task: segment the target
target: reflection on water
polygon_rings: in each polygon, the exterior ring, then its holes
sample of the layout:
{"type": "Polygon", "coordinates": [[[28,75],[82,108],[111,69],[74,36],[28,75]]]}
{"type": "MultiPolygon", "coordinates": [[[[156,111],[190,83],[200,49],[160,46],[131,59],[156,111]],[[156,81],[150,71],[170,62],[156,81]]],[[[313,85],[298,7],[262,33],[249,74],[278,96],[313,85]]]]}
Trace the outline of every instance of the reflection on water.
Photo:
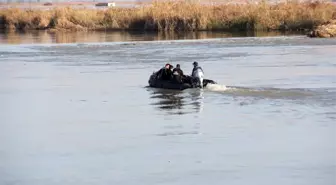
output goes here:
{"type": "Polygon", "coordinates": [[[153,105],[157,105],[159,109],[167,110],[176,109],[182,109],[184,104],[185,104],[185,100],[183,100],[184,98],[182,95],[182,91],[174,91],[166,90],[157,89],[153,90],[151,94],[152,94],[151,98],[156,99],[157,99],[157,102],[152,104],[153,105]]]}
{"type": "Polygon", "coordinates": [[[197,112],[202,112],[203,108],[203,98],[204,100],[203,93],[204,91],[200,89],[193,89],[195,90],[188,91],[188,93],[190,97],[191,101],[190,105],[192,105],[192,108],[197,112]]]}
{"type": "Polygon", "coordinates": [[[203,109],[203,90],[197,89],[190,89],[182,91],[177,90],[173,90],[153,88],[148,88],[150,93],[150,98],[154,100],[154,103],[151,103],[154,107],[163,112],[171,115],[172,114],[177,114],[179,115],[191,113],[198,113],[202,111],[203,109]]]}
{"type": "Polygon", "coordinates": [[[31,43],[65,43],[88,42],[109,42],[132,41],[142,41],[165,40],[172,40],[195,39],[222,38],[229,37],[262,37],[269,36],[292,35],[302,34],[300,33],[293,33],[271,32],[236,32],[232,33],[224,32],[211,32],[207,31],[199,32],[183,32],[179,33],[171,32],[131,32],[113,31],[105,32],[101,31],[83,32],[61,32],[39,31],[17,32],[10,32],[0,31],[0,43],[12,44],[31,43]]]}
{"type": "MultiPolygon", "coordinates": [[[[149,104],[155,107],[161,114],[168,115],[167,119],[173,119],[169,117],[177,114],[177,116],[189,114],[199,114],[203,109],[203,90],[199,89],[189,89],[181,91],[179,90],[174,90],[154,88],[148,88],[148,92],[150,92],[150,98],[155,101],[149,104]]],[[[181,122],[166,122],[163,124],[162,131],[155,135],[162,137],[173,136],[196,135],[200,134],[200,123],[197,119],[193,121],[181,122]]]]}

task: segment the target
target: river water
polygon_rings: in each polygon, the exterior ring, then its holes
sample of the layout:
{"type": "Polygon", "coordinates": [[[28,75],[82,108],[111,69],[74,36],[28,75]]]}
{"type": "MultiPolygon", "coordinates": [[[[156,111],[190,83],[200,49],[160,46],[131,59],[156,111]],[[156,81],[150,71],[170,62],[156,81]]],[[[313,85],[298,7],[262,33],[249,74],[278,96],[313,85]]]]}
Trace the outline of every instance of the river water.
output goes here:
{"type": "Polygon", "coordinates": [[[198,37],[186,37],[169,40],[143,35],[111,38],[105,34],[89,39],[67,35],[68,39],[57,42],[54,34],[44,40],[38,35],[12,35],[0,34],[0,185],[86,185],[101,184],[146,185],[167,184],[172,185],[221,184],[240,185],[247,184],[270,185],[336,185],[336,39],[310,39],[300,35],[253,37],[229,37],[222,35],[198,37]],[[193,61],[198,61],[204,70],[206,77],[219,83],[203,89],[189,89],[182,91],[162,90],[147,87],[149,76],[168,62],[174,65],[179,63],[186,74],[191,72],[193,61]]]}

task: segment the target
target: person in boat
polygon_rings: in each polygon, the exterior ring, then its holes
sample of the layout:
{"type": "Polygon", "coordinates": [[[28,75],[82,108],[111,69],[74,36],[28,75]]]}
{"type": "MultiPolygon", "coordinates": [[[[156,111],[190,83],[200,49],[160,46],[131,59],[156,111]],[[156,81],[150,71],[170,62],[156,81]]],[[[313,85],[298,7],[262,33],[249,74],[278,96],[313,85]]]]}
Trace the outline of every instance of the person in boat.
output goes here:
{"type": "Polygon", "coordinates": [[[197,70],[201,70],[202,73],[204,73],[202,68],[199,66],[198,62],[194,61],[193,64],[194,68],[193,66],[192,75],[193,77],[195,75],[197,70]]]}
{"type": "Polygon", "coordinates": [[[200,87],[203,87],[203,78],[204,74],[203,69],[199,66],[198,62],[194,61],[193,64],[194,68],[193,66],[192,74],[191,76],[196,80],[200,87]]]}
{"type": "Polygon", "coordinates": [[[183,72],[180,67],[180,64],[177,64],[173,71],[173,74],[177,74],[181,76],[185,75],[183,73],[183,72]]]}
{"type": "Polygon", "coordinates": [[[173,80],[173,69],[174,69],[173,65],[169,65],[169,70],[167,71],[168,77],[167,79],[169,80],[173,80]]]}
{"type": "Polygon", "coordinates": [[[169,67],[170,64],[168,63],[158,71],[157,72],[156,74],[158,75],[156,76],[158,79],[162,79],[162,78],[165,74],[166,68],[169,67]]]}
{"type": "Polygon", "coordinates": [[[164,67],[159,70],[157,74],[157,78],[161,80],[171,80],[172,78],[172,64],[171,66],[168,62],[164,67]]]}
{"type": "Polygon", "coordinates": [[[173,69],[174,69],[173,65],[169,65],[169,69],[171,73],[173,73],[173,69]]]}
{"type": "Polygon", "coordinates": [[[180,64],[177,64],[173,71],[173,78],[176,82],[181,83],[183,83],[183,79],[184,75],[183,72],[180,67],[180,64]]]}

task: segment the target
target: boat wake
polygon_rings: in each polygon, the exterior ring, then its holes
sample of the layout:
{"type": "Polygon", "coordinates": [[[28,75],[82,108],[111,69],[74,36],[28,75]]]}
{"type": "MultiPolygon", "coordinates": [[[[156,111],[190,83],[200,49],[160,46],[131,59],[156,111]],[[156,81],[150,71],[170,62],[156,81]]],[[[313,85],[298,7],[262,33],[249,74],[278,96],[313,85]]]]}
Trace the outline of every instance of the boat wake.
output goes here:
{"type": "Polygon", "coordinates": [[[210,91],[224,92],[228,90],[229,88],[227,86],[218,84],[208,84],[205,89],[209,90],[210,91]]]}
{"type": "Polygon", "coordinates": [[[283,88],[261,87],[251,87],[229,86],[218,84],[208,84],[204,89],[194,88],[182,90],[176,90],[148,87],[148,91],[150,92],[150,97],[153,101],[149,104],[152,105],[162,112],[169,115],[180,115],[194,113],[199,113],[203,111],[204,103],[204,98],[211,97],[209,101],[214,98],[216,102],[224,101],[225,102],[238,101],[240,105],[246,105],[258,102],[260,100],[269,100],[272,105],[276,103],[288,101],[303,105],[304,104],[314,104],[314,106],[331,107],[335,107],[335,97],[336,89],[320,89],[298,88],[283,88]]]}
{"type": "Polygon", "coordinates": [[[207,91],[219,93],[227,95],[238,96],[248,96],[252,97],[269,98],[299,98],[303,98],[316,95],[316,92],[312,91],[308,89],[301,89],[297,88],[293,89],[294,88],[288,89],[281,88],[261,87],[245,87],[233,86],[229,86],[218,84],[208,84],[204,90],[207,91]]]}

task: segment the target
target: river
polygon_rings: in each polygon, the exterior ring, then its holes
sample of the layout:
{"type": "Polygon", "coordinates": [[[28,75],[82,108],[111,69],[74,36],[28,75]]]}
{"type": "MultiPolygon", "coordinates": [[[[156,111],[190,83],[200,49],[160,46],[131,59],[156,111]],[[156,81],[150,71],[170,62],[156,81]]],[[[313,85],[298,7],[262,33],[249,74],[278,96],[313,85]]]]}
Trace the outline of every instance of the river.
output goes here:
{"type": "Polygon", "coordinates": [[[203,36],[158,37],[152,34],[100,33],[84,33],[55,35],[41,32],[32,34],[26,33],[22,34],[4,33],[0,35],[0,185],[91,185],[95,184],[152,185],[157,184],[182,185],[221,184],[240,185],[247,184],[270,185],[336,185],[336,39],[311,39],[301,35],[253,35],[237,36],[220,33],[207,33],[203,36]],[[219,83],[203,89],[189,89],[181,91],[147,88],[149,76],[168,62],[174,65],[179,63],[186,74],[191,73],[193,60],[198,62],[204,70],[206,77],[219,83]]]}

